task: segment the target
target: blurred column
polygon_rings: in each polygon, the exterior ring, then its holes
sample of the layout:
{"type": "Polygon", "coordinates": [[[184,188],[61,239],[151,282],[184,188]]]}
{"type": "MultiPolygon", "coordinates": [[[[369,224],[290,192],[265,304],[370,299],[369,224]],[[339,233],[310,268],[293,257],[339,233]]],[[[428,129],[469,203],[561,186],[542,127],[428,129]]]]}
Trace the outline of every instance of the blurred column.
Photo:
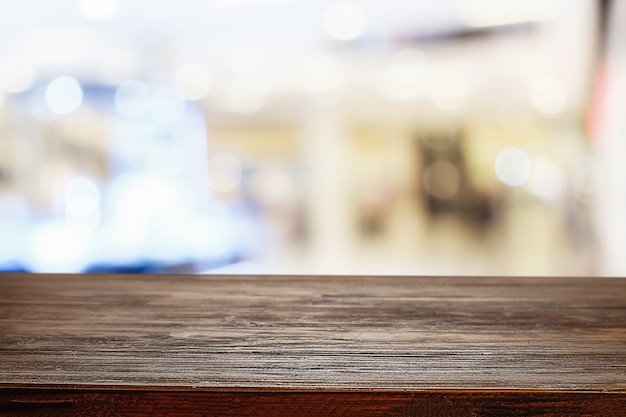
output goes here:
{"type": "Polygon", "coordinates": [[[397,199],[394,205],[394,209],[390,214],[390,236],[394,243],[396,250],[410,259],[414,258],[421,243],[424,235],[424,224],[425,220],[421,202],[418,193],[422,167],[415,141],[415,132],[411,129],[394,127],[387,131],[390,147],[391,158],[390,162],[393,168],[394,195],[397,199]]]}
{"type": "Polygon", "coordinates": [[[626,275],[626,257],[623,252],[626,248],[626,164],[624,160],[626,153],[626,119],[624,111],[626,107],[626,0],[616,0],[613,4],[609,20],[609,33],[604,85],[600,86],[603,97],[599,102],[599,117],[596,137],[598,156],[598,171],[596,189],[597,197],[595,214],[600,248],[600,275],[626,275]]]}
{"type": "Polygon", "coordinates": [[[351,226],[354,222],[350,217],[348,193],[346,187],[347,173],[349,162],[347,152],[347,135],[335,108],[320,108],[314,110],[304,124],[303,135],[303,151],[307,176],[307,200],[309,220],[309,241],[310,259],[313,263],[311,272],[332,273],[340,273],[348,270],[351,226]]]}

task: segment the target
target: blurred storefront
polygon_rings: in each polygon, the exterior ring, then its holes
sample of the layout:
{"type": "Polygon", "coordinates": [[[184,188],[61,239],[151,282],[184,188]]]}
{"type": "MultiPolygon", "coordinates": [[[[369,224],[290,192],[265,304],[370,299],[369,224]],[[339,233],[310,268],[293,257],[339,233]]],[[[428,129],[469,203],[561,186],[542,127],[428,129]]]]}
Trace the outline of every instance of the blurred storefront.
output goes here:
{"type": "Polygon", "coordinates": [[[40,272],[215,272],[223,273],[617,275],[626,273],[622,256],[621,211],[626,207],[620,154],[626,140],[619,112],[626,93],[622,85],[624,4],[604,1],[430,1],[197,0],[152,2],[145,0],[29,0],[0,7],[0,269],[40,272]]]}

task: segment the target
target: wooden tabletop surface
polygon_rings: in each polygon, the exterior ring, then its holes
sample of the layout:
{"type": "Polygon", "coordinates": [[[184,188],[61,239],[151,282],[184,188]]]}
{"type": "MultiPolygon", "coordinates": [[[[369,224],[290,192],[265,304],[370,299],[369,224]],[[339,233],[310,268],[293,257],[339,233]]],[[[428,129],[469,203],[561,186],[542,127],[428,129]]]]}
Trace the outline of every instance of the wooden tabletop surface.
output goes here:
{"type": "Polygon", "coordinates": [[[357,392],[468,392],[478,390],[494,392],[569,392],[614,394],[626,409],[626,279],[610,278],[353,277],[303,276],[286,277],[262,276],[28,275],[0,275],[0,389],[127,389],[238,391],[357,392]]]}

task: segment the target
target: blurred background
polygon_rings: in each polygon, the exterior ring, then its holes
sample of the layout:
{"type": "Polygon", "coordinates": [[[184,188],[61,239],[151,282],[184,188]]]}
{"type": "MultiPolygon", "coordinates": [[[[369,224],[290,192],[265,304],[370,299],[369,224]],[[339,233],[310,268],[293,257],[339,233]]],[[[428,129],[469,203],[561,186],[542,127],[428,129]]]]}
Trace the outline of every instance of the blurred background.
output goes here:
{"type": "Polygon", "coordinates": [[[0,3],[0,270],[38,272],[137,272],[345,274],[626,275],[626,162],[626,5],[624,1],[565,0],[351,0],[26,0],[0,3]]]}

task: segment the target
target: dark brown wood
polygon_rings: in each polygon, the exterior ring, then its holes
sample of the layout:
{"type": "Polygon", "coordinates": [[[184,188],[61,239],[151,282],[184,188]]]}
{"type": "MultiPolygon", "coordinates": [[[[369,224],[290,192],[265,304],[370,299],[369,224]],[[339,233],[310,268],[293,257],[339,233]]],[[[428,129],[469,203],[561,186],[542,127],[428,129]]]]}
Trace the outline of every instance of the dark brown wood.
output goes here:
{"type": "Polygon", "coordinates": [[[0,415],[91,415],[354,416],[626,416],[626,279],[608,278],[350,277],[312,277],[1,275],[0,280],[0,415]]]}
{"type": "Polygon", "coordinates": [[[240,391],[212,391],[98,390],[33,390],[0,391],[0,415],[85,416],[123,416],[134,417],[157,416],[214,416],[218,417],[240,416],[296,417],[329,416],[354,417],[470,417],[543,416],[555,417],[604,416],[626,416],[626,399],[623,395],[594,393],[491,391],[431,391],[407,392],[319,391],[315,392],[297,391],[256,392],[240,391]]]}

